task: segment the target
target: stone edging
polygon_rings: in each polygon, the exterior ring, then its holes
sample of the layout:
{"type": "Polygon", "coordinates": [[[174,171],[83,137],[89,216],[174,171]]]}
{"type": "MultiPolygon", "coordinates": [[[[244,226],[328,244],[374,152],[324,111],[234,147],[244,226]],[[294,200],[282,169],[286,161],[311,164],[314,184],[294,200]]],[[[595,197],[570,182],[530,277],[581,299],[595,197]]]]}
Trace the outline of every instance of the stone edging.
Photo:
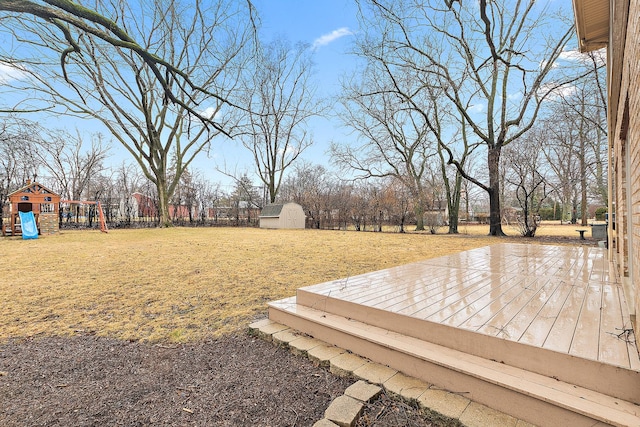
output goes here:
{"type": "Polygon", "coordinates": [[[359,417],[366,402],[370,402],[378,396],[383,389],[404,399],[417,402],[421,406],[449,418],[457,419],[466,427],[536,427],[531,424],[472,401],[461,395],[437,388],[418,379],[404,375],[396,370],[361,357],[321,341],[299,333],[285,325],[280,324],[267,319],[262,319],[249,325],[250,331],[259,337],[278,345],[288,347],[294,354],[307,357],[316,365],[326,368],[335,375],[360,379],[345,390],[345,394],[333,400],[325,412],[325,418],[315,423],[313,427],[353,426],[359,417]]]}

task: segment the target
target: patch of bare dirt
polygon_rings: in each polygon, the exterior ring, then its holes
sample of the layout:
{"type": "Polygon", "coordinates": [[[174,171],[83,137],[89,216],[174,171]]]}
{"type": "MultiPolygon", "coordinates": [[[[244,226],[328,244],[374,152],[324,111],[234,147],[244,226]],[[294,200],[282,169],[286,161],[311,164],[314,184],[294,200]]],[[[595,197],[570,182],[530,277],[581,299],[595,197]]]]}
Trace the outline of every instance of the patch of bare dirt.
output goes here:
{"type": "Polygon", "coordinates": [[[179,345],[158,345],[87,336],[65,338],[12,339],[0,345],[0,426],[134,426],[159,425],[168,426],[311,426],[322,417],[328,404],[353,382],[331,375],[328,371],[314,367],[311,362],[271,343],[246,335],[235,335],[208,342],[179,345]]]}

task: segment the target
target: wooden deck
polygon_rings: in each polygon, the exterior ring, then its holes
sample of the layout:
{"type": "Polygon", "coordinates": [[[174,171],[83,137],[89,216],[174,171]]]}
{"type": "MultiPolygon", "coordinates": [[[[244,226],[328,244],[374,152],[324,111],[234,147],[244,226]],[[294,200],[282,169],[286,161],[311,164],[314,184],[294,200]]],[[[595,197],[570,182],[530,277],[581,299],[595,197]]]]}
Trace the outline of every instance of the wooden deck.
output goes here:
{"type": "MultiPolygon", "coordinates": [[[[517,369],[620,400],[612,406],[629,403],[626,407],[635,417],[640,415],[640,383],[640,363],[620,281],[609,267],[606,251],[600,248],[507,244],[499,244],[299,289],[295,297],[270,303],[270,318],[329,341],[332,335],[338,337],[333,343],[358,353],[392,345],[384,343],[384,335],[413,339],[517,369]],[[358,343],[368,334],[382,334],[376,346],[358,343]],[[322,327],[323,318],[333,326],[322,327]]],[[[600,418],[596,415],[588,419],[611,424],[625,425],[622,420],[600,418]]],[[[361,354],[373,360],[394,364],[394,356],[386,355],[384,360],[376,360],[376,354],[361,354]]],[[[441,386],[456,387],[443,375],[441,386]]],[[[415,367],[409,374],[421,376],[421,370],[415,367]]],[[[542,425],[538,416],[531,414],[532,421],[542,425]]],[[[422,379],[433,381],[426,373],[422,379]]],[[[578,421],[560,418],[573,423],[578,421]]]]}

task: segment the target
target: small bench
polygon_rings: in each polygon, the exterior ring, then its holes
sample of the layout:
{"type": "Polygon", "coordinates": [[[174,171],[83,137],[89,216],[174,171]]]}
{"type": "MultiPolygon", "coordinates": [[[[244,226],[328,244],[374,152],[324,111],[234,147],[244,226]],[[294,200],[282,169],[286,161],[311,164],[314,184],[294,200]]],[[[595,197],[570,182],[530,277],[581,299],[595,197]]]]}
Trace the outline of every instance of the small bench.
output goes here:
{"type": "Polygon", "coordinates": [[[588,230],[584,229],[577,229],[579,230],[575,230],[580,233],[580,240],[585,240],[584,233],[588,230]]]}

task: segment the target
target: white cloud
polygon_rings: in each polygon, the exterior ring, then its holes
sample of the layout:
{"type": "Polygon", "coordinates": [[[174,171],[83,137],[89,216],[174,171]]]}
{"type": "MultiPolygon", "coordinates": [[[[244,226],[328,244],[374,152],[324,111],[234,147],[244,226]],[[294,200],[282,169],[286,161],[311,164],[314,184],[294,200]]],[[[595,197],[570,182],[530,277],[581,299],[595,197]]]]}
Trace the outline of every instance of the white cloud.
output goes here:
{"type": "Polygon", "coordinates": [[[560,53],[559,58],[560,59],[574,61],[579,61],[584,60],[584,59],[586,55],[576,50],[565,50],[560,53]]]}
{"type": "Polygon", "coordinates": [[[27,73],[21,69],[16,66],[11,66],[4,63],[0,63],[0,84],[5,84],[16,80],[27,79],[27,73]]]}
{"type": "MultiPolygon", "coordinates": [[[[552,66],[552,68],[558,68],[560,65],[557,63],[560,61],[572,62],[577,63],[583,63],[585,64],[591,61],[590,55],[593,55],[598,65],[603,66],[606,64],[606,49],[602,49],[589,53],[582,53],[577,50],[565,50],[560,53],[556,62],[552,66]]],[[[545,67],[548,63],[548,61],[544,60],[540,64],[541,69],[545,67]]]]}
{"type": "Polygon", "coordinates": [[[279,148],[278,153],[279,156],[283,156],[290,158],[296,156],[300,153],[300,146],[294,145],[289,145],[284,150],[279,148]]]}
{"type": "Polygon", "coordinates": [[[473,113],[483,113],[485,110],[485,104],[473,104],[475,105],[471,105],[467,110],[473,113]]]}
{"type": "Polygon", "coordinates": [[[330,43],[342,37],[347,36],[353,35],[353,33],[350,29],[346,27],[342,27],[331,32],[323,35],[318,38],[313,42],[312,47],[314,50],[322,46],[328,45],[330,43]]]}
{"type": "Polygon", "coordinates": [[[551,81],[550,83],[544,84],[539,88],[538,94],[541,96],[550,91],[549,96],[548,94],[548,99],[556,99],[560,97],[568,97],[576,92],[576,87],[573,85],[564,85],[554,89],[555,83],[551,81]]]}
{"type": "Polygon", "coordinates": [[[219,109],[218,109],[214,107],[209,107],[199,113],[204,117],[210,119],[214,119],[219,112],[219,109]]]}
{"type": "Polygon", "coordinates": [[[519,91],[509,94],[507,94],[507,99],[513,101],[517,101],[521,99],[523,95],[521,91],[519,91]]]}
{"type": "Polygon", "coordinates": [[[589,55],[593,55],[599,65],[606,65],[606,49],[603,48],[599,50],[591,52],[590,54],[582,53],[576,50],[567,50],[560,53],[559,58],[561,60],[581,62],[585,62],[590,61],[589,55]]]}

